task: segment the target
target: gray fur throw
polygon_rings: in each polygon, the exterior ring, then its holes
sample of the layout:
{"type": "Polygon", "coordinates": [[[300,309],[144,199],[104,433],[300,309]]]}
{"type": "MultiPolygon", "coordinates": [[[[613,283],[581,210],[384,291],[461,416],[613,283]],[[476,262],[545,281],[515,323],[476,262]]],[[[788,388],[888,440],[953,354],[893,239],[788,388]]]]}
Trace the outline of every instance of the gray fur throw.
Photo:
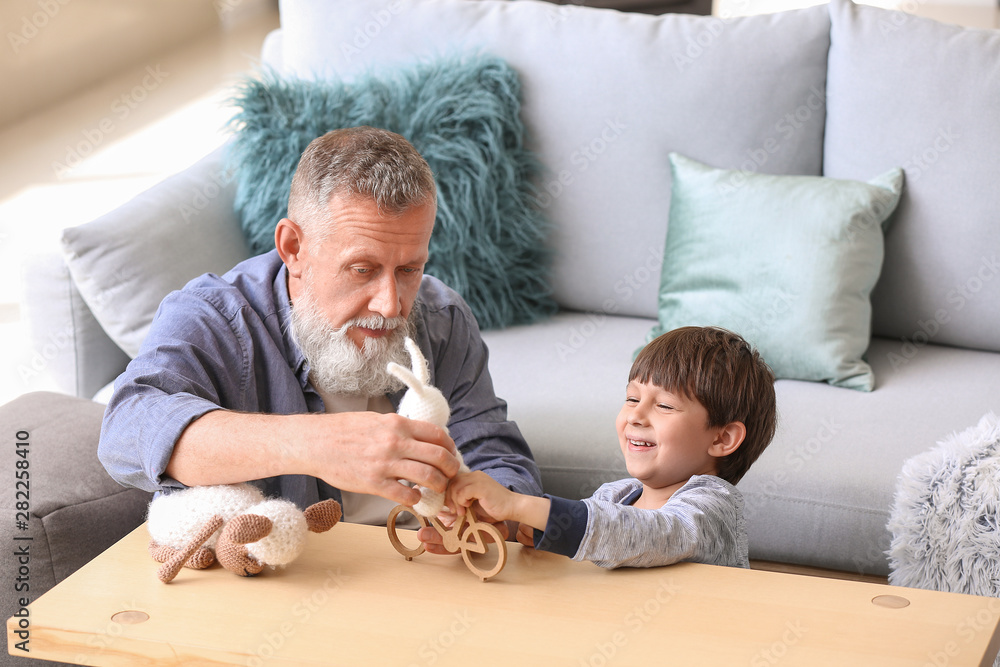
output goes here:
{"type": "Polygon", "coordinates": [[[950,435],[930,450],[906,461],[898,480],[894,505],[888,525],[892,538],[889,552],[890,584],[918,588],[996,597],[1000,597],[1000,419],[990,411],[975,426],[950,435]]]}

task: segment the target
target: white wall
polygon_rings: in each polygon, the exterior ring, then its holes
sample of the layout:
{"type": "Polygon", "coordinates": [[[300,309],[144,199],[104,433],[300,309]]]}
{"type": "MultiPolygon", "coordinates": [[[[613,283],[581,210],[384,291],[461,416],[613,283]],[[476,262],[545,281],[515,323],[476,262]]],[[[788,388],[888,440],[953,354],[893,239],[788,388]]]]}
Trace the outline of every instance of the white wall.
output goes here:
{"type": "Polygon", "coordinates": [[[0,23],[3,39],[0,52],[0,127],[53,103],[146,58],[177,45],[219,24],[220,17],[235,0],[1,0],[0,5],[0,23]]]}
{"type": "MultiPolygon", "coordinates": [[[[909,13],[934,19],[939,21],[977,28],[1000,28],[1000,14],[996,0],[855,0],[856,2],[909,13]]],[[[713,15],[725,18],[739,16],[761,14],[816,5],[825,4],[827,0],[713,0],[713,15]]]]}

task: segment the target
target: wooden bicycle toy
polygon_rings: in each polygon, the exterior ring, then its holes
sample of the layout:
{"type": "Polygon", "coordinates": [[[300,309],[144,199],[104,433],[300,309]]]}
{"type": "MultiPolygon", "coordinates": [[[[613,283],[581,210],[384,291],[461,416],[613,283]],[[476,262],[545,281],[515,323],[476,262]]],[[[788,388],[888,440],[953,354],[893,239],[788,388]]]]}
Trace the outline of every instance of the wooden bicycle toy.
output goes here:
{"type": "Polygon", "coordinates": [[[467,567],[484,582],[497,575],[505,566],[507,558],[507,549],[506,544],[497,528],[491,524],[477,520],[470,509],[458,517],[450,528],[444,526],[437,517],[428,518],[420,515],[410,507],[398,504],[390,513],[387,520],[387,529],[390,541],[396,550],[408,561],[424,552],[424,546],[421,544],[415,548],[409,548],[400,541],[396,531],[397,516],[402,513],[408,513],[416,517],[422,527],[432,526],[442,535],[444,548],[451,552],[460,551],[467,567]],[[473,555],[486,554],[491,541],[497,545],[498,553],[497,561],[490,567],[485,569],[474,562],[473,555]]]}

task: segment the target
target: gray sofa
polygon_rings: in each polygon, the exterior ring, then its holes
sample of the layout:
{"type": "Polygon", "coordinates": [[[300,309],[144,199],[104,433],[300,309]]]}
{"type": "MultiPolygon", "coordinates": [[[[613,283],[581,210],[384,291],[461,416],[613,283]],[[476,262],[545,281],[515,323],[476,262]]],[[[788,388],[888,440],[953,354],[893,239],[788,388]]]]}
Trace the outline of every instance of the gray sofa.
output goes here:
{"type": "MultiPolygon", "coordinates": [[[[778,380],[779,424],[775,441],[740,484],[748,504],[751,558],[878,575],[888,573],[886,523],[902,462],[997,407],[1000,385],[999,188],[994,184],[1000,140],[1000,34],[966,29],[839,0],[830,5],[773,15],[736,18],[629,14],[600,9],[517,1],[282,0],[282,26],[265,43],[264,60],[284,72],[307,76],[350,75],[371,66],[394,66],[451,49],[480,49],[506,59],[521,75],[527,140],[545,168],[537,200],[553,223],[551,285],[559,313],[538,323],[485,332],[495,385],[535,453],[547,491],[574,498],[586,496],[602,482],[625,476],[613,426],[633,353],[657,321],[661,271],[683,266],[683,258],[663,256],[671,205],[671,151],[715,167],[765,175],[804,175],[867,181],[895,166],[906,172],[904,192],[883,236],[876,224],[881,273],[861,328],[875,390],[860,391],[813,380],[778,380]],[[369,26],[365,49],[343,49],[369,26]]],[[[161,297],[201,272],[226,270],[248,253],[233,208],[234,187],[217,152],[99,220],[64,232],[63,252],[34,267],[25,304],[39,344],[64,391],[82,399],[33,394],[5,413],[11,428],[33,430],[32,465],[66,479],[33,485],[36,508],[73,509],[71,523],[44,521],[55,581],[94,554],[97,547],[143,520],[137,497],[93,476],[99,407],[85,402],[118,375],[136,349],[161,297]],[[73,564],[66,558],[82,532],[89,537],[73,564]],[[57,467],[56,458],[77,462],[85,476],[57,467]],[[21,425],[19,408],[38,415],[38,425],[21,425]]],[[[744,253],[766,252],[785,237],[764,238],[744,253]]],[[[758,324],[784,321],[781,308],[762,314],[758,324]]],[[[817,245],[800,252],[811,261],[825,250],[817,245]]]]}

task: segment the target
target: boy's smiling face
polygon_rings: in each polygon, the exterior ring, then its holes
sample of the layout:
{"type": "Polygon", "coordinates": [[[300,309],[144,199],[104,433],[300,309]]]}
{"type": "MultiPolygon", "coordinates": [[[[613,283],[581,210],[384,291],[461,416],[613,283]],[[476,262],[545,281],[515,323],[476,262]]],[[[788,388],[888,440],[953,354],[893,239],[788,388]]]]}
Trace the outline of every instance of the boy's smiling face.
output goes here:
{"type": "Polygon", "coordinates": [[[629,474],[643,483],[645,488],[677,490],[693,475],[716,474],[717,441],[724,427],[708,428],[708,412],[700,402],[650,383],[642,383],[634,380],[626,387],[626,399],[616,421],[617,432],[629,474]]]}

